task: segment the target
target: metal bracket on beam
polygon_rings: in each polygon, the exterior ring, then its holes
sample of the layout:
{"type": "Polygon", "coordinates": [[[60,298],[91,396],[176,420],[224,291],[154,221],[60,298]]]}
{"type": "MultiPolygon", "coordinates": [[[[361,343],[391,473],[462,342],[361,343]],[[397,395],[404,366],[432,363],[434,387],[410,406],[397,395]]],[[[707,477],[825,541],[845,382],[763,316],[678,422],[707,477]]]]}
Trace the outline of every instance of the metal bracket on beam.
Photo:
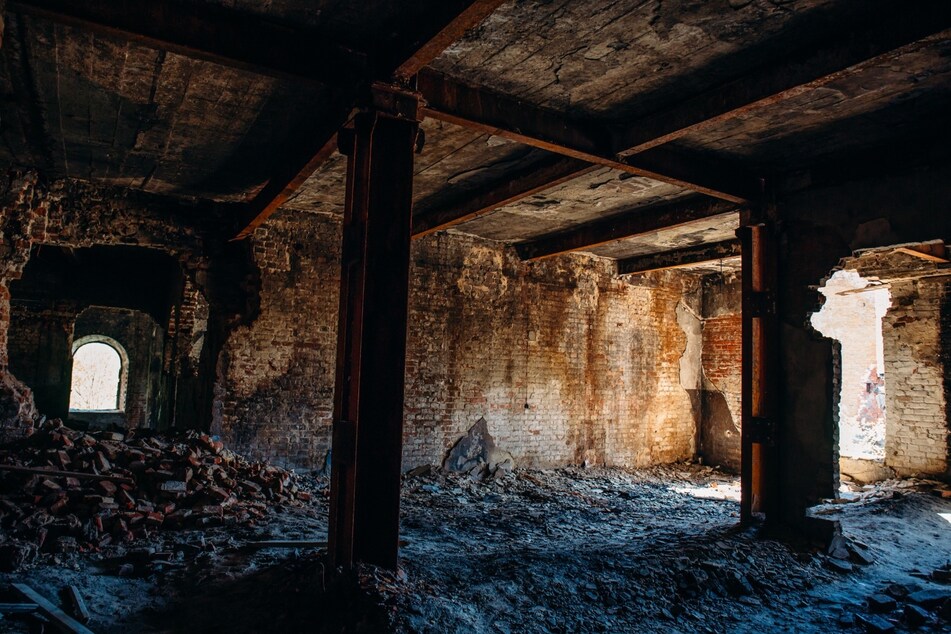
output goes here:
{"type": "Polygon", "coordinates": [[[776,446],[777,431],[776,422],[771,419],[763,417],[752,417],[752,442],[769,446],[776,446]]]}
{"type": "Polygon", "coordinates": [[[413,121],[420,121],[420,110],[423,96],[418,92],[405,87],[381,82],[373,82],[369,88],[369,98],[366,106],[378,113],[400,119],[407,119],[413,121]]]}
{"type": "Polygon", "coordinates": [[[356,424],[352,421],[344,420],[334,421],[332,428],[332,443],[333,451],[331,457],[331,463],[342,466],[354,465],[356,454],[356,424]]]}
{"type": "Polygon", "coordinates": [[[776,315],[777,309],[776,294],[772,291],[763,291],[757,292],[755,291],[750,294],[750,308],[752,317],[757,318],[776,315]]]}

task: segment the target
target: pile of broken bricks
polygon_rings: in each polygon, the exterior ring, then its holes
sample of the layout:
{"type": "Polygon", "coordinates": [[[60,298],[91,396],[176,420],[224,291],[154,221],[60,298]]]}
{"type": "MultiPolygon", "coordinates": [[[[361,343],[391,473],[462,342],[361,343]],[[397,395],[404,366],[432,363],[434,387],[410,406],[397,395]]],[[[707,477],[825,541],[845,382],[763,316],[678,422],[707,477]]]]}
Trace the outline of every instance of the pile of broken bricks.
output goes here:
{"type": "Polygon", "coordinates": [[[301,506],[312,498],[293,473],[266,463],[249,461],[224,447],[221,442],[205,434],[190,432],[175,438],[110,431],[83,431],[67,428],[60,420],[49,421],[28,438],[0,448],[0,527],[7,540],[0,544],[0,570],[14,571],[38,550],[59,553],[102,548],[112,543],[130,542],[158,530],[254,523],[266,516],[271,506],[301,506]]]}

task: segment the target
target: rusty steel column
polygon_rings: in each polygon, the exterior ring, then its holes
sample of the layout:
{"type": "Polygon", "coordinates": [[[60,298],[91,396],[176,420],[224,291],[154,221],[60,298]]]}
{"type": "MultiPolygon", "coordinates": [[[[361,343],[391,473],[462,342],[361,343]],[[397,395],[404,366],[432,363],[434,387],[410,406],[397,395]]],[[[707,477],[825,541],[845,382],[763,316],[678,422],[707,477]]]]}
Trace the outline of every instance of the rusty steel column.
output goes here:
{"type": "Polygon", "coordinates": [[[742,244],[742,384],[741,475],[741,522],[748,523],[755,518],[768,518],[776,506],[778,485],[778,429],[777,425],[778,371],[777,261],[775,225],[762,202],[758,206],[742,212],[738,235],[742,244]]]}
{"type": "Polygon", "coordinates": [[[332,565],[350,569],[357,561],[395,569],[398,558],[403,406],[412,202],[413,159],[418,130],[418,100],[414,94],[374,90],[373,106],[355,116],[352,128],[339,133],[340,149],[348,158],[345,212],[343,226],[340,304],[334,410],[329,538],[329,553],[332,565]]]}

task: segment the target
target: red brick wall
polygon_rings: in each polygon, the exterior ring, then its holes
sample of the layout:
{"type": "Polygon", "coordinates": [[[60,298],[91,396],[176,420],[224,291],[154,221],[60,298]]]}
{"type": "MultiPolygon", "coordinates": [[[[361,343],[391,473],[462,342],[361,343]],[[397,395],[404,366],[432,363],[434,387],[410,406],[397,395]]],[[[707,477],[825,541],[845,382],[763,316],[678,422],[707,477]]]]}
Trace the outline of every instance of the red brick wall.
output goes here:
{"type": "Polygon", "coordinates": [[[520,263],[511,250],[464,236],[441,235],[415,244],[412,282],[404,466],[438,462],[451,444],[482,416],[500,446],[512,452],[520,465],[545,466],[587,462],[630,466],[678,460],[694,455],[694,434],[689,395],[680,385],[679,360],[687,341],[674,312],[683,290],[682,278],[675,274],[642,277],[631,283],[616,280],[612,262],[578,256],[558,258],[534,264],[520,263]]]}
{"type": "Polygon", "coordinates": [[[740,391],[741,381],[742,343],[742,320],[740,314],[730,314],[703,319],[703,347],[702,360],[704,375],[726,398],[731,413],[738,420],[741,412],[741,396],[740,391]]]}
{"type": "Polygon", "coordinates": [[[706,462],[737,470],[740,466],[740,453],[742,358],[741,284],[738,277],[728,280],[713,276],[705,280],[702,322],[702,347],[701,360],[703,376],[702,411],[700,427],[700,452],[706,462]]]}
{"type": "Polygon", "coordinates": [[[942,312],[948,287],[944,280],[925,280],[896,282],[891,285],[892,304],[882,321],[885,357],[886,413],[885,464],[901,475],[944,475],[949,471],[949,431],[943,362],[946,357],[948,332],[942,330],[942,312]]]}

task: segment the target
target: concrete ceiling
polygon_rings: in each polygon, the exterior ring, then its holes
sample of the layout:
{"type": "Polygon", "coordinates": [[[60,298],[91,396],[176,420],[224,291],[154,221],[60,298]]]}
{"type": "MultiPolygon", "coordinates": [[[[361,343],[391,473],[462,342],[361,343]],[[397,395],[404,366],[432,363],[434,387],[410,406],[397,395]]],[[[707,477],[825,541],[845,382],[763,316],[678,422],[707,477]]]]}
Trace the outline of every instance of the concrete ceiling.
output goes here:
{"type": "MultiPolygon", "coordinates": [[[[0,161],[10,165],[39,167],[48,174],[121,186],[168,196],[223,201],[248,201],[261,189],[292,139],[311,134],[328,114],[332,90],[320,84],[259,75],[8,11],[0,63],[0,161]]],[[[785,60],[791,50],[807,50],[847,26],[861,25],[870,6],[887,7],[887,2],[856,3],[845,0],[724,0],[705,2],[518,0],[504,4],[435,59],[430,66],[448,77],[567,117],[580,126],[598,124],[623,129],[627,122],[660,113],[692,96],[785,60]]],[[[798,94],[684,134],[667,145],[720,166],[739,166],[753,174],[781,175],[848,152],[860,153],[911,138],[926,138],[951,108],[951,40],[939,33],[798,94]]],[[[515,244],[687,197],[689,188],[602,166],[456,226],[451,230],[515,244]]],[[[548,152],[477,130],[426,118],[424,148],[415,161],[415,200],[428,206],[448,205],[551,158],[548,152]]],[[[406,24],[431,10],[437,3],[276,0],[210,0],[200,5],[217,5],[336,37],[344,44],[380,49],[395,41],[406,24]]],[[[737,222],[734,214],[680,225],[586,249],[596,256],[622,258],[730,238],[737,222]]],[[[316,171],[284,206],[316,213],[342,214],[346,161],[336,153],[316,171]]]]}

